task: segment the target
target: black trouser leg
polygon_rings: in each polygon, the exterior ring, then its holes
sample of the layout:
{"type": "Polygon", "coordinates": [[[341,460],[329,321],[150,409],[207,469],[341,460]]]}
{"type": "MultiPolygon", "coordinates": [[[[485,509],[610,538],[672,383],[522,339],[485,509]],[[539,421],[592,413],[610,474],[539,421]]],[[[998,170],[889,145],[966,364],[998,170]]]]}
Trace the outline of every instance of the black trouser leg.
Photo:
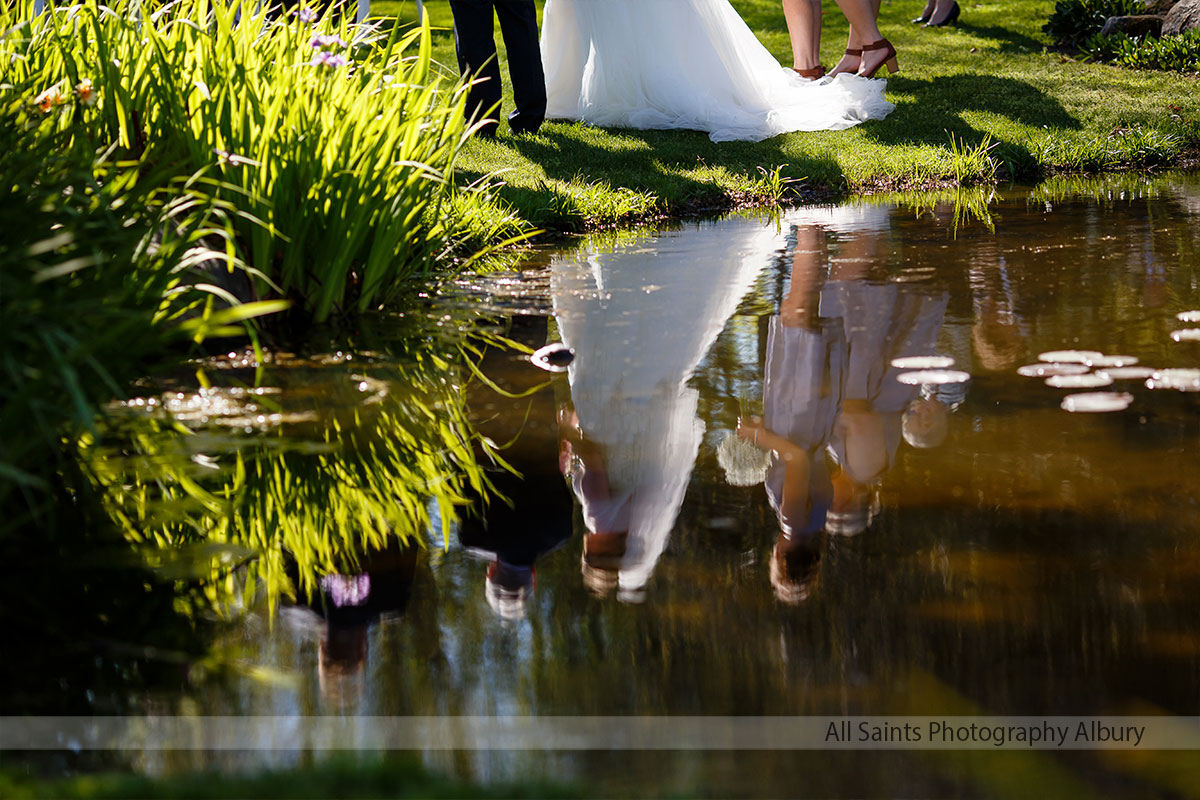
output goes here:
{"type": "Polygon", "coordinates": [[[514,92],[515,110],[507,117],[514,132],[535,132],[544,120],[547,102],[546,86],[540,49],[535,7],[532,0],[494,0],[507,52],[508,65],[514,92]]]}
{"type": "Polygon", "coordinates": [[[454,19],[455,42],[460,71],[463,75],[469,75],[476,84],[470,89],[467,108],[468,116],[478,120],[488,116],[492,121],[479,131],[485,135],[494,135],[498,125],[499,105],[501,98],[501,79],[494,39],[494,0],[449,0],[454,19]]]}

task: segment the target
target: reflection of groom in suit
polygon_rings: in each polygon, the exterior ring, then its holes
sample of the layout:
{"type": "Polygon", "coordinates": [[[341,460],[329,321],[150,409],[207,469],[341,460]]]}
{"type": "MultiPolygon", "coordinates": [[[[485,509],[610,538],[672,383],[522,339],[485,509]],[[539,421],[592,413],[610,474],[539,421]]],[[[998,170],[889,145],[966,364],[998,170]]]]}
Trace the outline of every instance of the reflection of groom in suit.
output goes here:
{"type": "MultiPolygon", "coordinates": [[[[460,70],[464,75],[470,74],[476,82],[471,88],[467,108],[468,114],[482,120],[485,115],[498,114],[502,91],[499,65],[494,38],[493,16],[498,16],[507,53],[516,109],[507,117],[514,133],[536,132],[545,118],[547,95],[539,44],[536,11],[533,0],[449,0],[455,23],[455,41],[460,70]]],[[[485,136],[494,136],[499,122],[489,121],[479,132],[485,136]]]]}

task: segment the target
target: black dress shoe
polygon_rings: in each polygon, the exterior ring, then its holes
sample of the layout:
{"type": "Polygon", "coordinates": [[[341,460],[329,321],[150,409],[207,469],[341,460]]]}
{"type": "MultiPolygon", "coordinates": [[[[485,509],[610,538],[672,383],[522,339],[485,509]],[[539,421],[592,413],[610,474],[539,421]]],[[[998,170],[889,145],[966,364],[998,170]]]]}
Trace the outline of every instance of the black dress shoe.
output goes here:
{"type": "Polygon", "coordinates": [[[928,22],[930,16],[924,15],[918,17],[911,20],[911,24],[922,24],[928,22]]]}
{"type": "Polygon", "coordinates": [[[522,113],[518,111],[514,111],[509,114],[507,119],[511,130],[513,134],[517,134],[528,133],[532,134],[537,132],[544,120],[544,116],[540,115],[536,116],[529,113],[522,113]]]}
{"type": "Polygon", "coordinates": [[[929,22],[925,23],[924,27],[944,27],[956,23],[960,15],[961,10],[957,0],[955,0],[950,12],[945,19],[940,22],[929,22]]]}

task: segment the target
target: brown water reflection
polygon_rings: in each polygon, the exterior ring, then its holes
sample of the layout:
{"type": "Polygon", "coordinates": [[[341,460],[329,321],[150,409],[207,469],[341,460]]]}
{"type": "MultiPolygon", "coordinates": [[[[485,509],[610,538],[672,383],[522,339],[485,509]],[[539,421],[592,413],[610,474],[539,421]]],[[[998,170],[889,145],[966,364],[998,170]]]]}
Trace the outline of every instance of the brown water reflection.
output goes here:
{"type": "MultiPolygon", "coordinates": [[[[428,546],[368,578],[341,577],[328,586],[322,612],[288,608],[273,629],[256,617],[218,646],[295,677],[292,688],[245,681],[198,694],[202,713],[515,714],[1085,714],[1150,708],[1193,716],[1200,701],[1200,623],[1192,603],[1200,568],[1198,394],[1146,389],[1141,381],[1116,382],[1135,397],[1130,409],[1109,414],[1067,414],[1059,406],[1066,392],[1015,371],[1046,351],[1079,348],[1132,356],[1151,368],[1200,367],[1200,347],[1170,339],[1177,313],[1200,306],[1200,180],[1180,178],[1152,184],[1131,180],[1110,190],[1061,185],[1001,193],[967,224],[951,199],[920,204],[898,199],[794,210],[777,221],[735,218],[606,241],[600,238],[531,264],[533,279],[480,280],[475,294],[510,283],[539,287],[535,314],[501,315],[506,333],[533,348],[561,339],[577,353],[568,373],[551,377],[511,350],[487,349],[480,368],[508,394],[474,383],[467,400],[477,425],[522,475],[493,473],[508,502],[481,503],[443,551],[438,530],[428,546]],[[893,358],[948,355],[971,381],[937,386],[900,384],[893,358]],[[380,590],[405,598],[393,614],[361,614],[346,636],[326,608],[361,608],[380,590]]],[[[1004,760],[966,754],[857,754],[496,756],[431,760],[484,778],[516,774],[583,780],[605,795],[644,786],[711,793],[1005,795],[1109,791],[1134,796],[1180,788],[1118,758],[1025,754],[1004,760]]]]}

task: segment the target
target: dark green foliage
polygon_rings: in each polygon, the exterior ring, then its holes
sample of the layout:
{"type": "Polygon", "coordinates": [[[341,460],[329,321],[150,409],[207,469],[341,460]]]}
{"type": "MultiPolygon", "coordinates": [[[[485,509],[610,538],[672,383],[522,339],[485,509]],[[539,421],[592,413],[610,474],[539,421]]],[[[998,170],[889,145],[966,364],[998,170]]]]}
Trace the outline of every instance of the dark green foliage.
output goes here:
{"type": "Polygon", "coordinates": [[[101,404],[120,394],[123,382],[145,370],[148,358],[164,349],[165,327],[194,303],[187,292],[176,292],[197,244],[207,232],[211,205],[191,182],[139,164],[116,164],[89,151],[83,143],[70,144],[69,131],[46,132],[54,122],[13,103],[0,108],[0,224],[6,235],[0,242],[0,477],[0,534],[33,525],[46,531],[63,505],[61,495],[74,489],[62,484],[69,450],[61,445],[69,430],[89,429],[101,404]]]}
{"type": "Polygon", "coordinates": [[[1043,31],[1051,37],[1055,46],[1066,49],[1076,49],[1090,37],[1102,29],[1107,18],[1115,16],[1129,16],[1144,13],[1144,7],[1139,0],[1059,0],[1052,15],[1043,27],[1043,31]]]}
{"type": "Polygon", "coordinates": [[[1138,38],[1123,34],[1109,35],[1092,35],[1080,47],[1092,60],[1119,64],[1131,68],[1191,73],[1200,72],[1200,31],[1190,31],[1178,36],[1138,38]]]}

